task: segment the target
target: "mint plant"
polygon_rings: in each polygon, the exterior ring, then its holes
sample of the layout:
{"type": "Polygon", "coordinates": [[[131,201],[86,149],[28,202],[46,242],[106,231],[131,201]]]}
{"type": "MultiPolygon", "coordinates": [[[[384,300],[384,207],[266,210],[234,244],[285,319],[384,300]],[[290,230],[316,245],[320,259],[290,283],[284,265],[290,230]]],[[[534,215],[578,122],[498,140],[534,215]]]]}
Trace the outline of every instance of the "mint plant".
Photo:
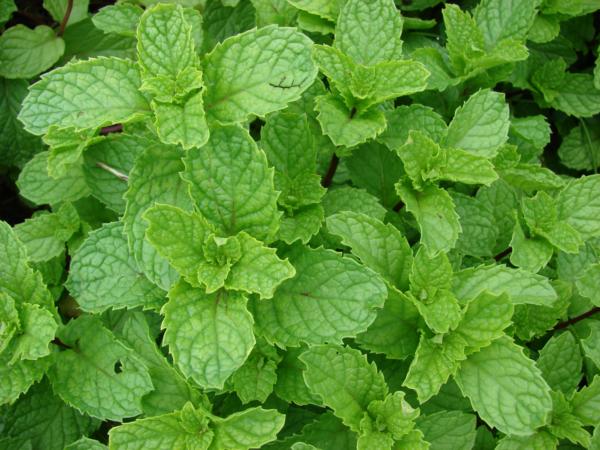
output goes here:
{"type": "Polygon", "coordinates": [[[600,448],[600,161],[600,4],[595,0],[472,0],[458,4],[435,0],[251,0],[123,1],[47,0],[40,2],[0,1],[0,179],[4,190],[0,231],[0,449],[135,449],[238,450],[255,448],[332,450],[600,448]]]}

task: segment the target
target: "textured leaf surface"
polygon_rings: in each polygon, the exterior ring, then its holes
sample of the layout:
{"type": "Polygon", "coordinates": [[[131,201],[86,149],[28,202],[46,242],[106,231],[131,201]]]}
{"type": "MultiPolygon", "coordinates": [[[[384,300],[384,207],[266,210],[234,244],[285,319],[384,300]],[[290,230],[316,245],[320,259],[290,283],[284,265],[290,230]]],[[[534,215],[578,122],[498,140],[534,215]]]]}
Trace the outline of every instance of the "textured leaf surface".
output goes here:
{"type": "Polygon", "coordinates": [[[577,389],[582,376],[582,366],[583,362],[581,351],[573,334],[568,331],[559,335],[551,337],[540,352],[539,357],[536,364],[550,387],[554,390],[559,390],[568,395],[577,389]]]}
{"type": "Polygon", "coordinates": [[[109,5],[102,8],[93,16],[92,20],[95,26],[106,33],[115,33],[123,36],[134,37],[136,33],[136,29],[139,21],[144,11],[138,6],[134,4],[124,3],[109,5]]]}
{"type": "Polygon", "coordinates": [[[230,38],[220,44],[206,57],[204,77],[206,88],[204,102],[208,117],[227,123],[243,121],[250,114],[262,115],[284,108],[287,103],[298,99],[303,91],[311,85],[316,75],[317,70],[310,56],[311,41],[304,35],[292,28],[281,28],[273,26],[269,26],[246,32],[230,38]]]}
{"type": "Polygon", "coordinates": [[[412,264],[412,253],[406,239],[396,228],[389,224],[385,224],[364,214],[347,211],[327,217],[327,226],[329,231],[342,237],[342,243],[351,247],[354,254],[359,257],[365,265],[381,275],[390,283],[401,289],[406,288],[408,281],[408,273],[412,264]]]}
{"type": "Polygon", "coordinates": [[[355,431],[358,431],[361,419],[369,404],[374,400],[383,400],[387,393],[388,389],[383,376],[374,364],[367,361],[366,357],[356,350],[333,345],[322,345],[312,347],[301,355],[300,359],[305,365],[304,378],[310,390],[321,397],[325,405],[333,409],[335,415],[342,419],[345,424],[355,431]]]}
{"type": "Polygon", "coordinates": [[[255,343],[254,335],[252,330],[253,319],[246,307],[246,299],[240,295],[219,293],[209,295],[180,281],[169,293],[169,301],[163,308],[164,320],[162,326],[166,329],[165,338],[175,362],[184,374],[205,388],[222,388],[226,379],[244,363],[255,343]]]}
{"type": "Polygon", "coordinates": [[[50,27],[43,25],[30,29],[20,24],[12,27],[5,31],[0,38],[0,76],[8,78],[30,78],[50,68],[62,56],[65,46],[63,39],[57,36],[50,27]]]}
{"type": "Polygon", "coordinates": [[[573,180],[559,195],[557,200],[558,218],[564,220],[581,234],[582,238],[585,239],[600,235],[600,197],[596,194],[600,188],[600,175],[592,175],[573,180]]]}
{"type": "Polygon", "coordinates": [[[25,124],[25,129],[34,134],[40,135],[45,133],[51,125],[66,127],[91,128],[127,121],[149,112],[149,106],[145,97],[139,92],[140,76],[136,66],[132,61],[114,58],[101,58],[72,62],[46,75],[30,88],[30,92],[24,102],[18,118],[25,124]]]}
{"type": "Polygon", "coordinates": [[[156,103],[152,105],[156,116],[156,123],[158,135],[162,141],[168,144],[180,144],[185,150],[194,147],[200,147],[208,141],[209,135],[208,126],[206,122],[202,99],[202,95],[199,91],[190,97],[182,104],[170,104],[156,103]]]}
{"type": "Polygon", "coordinates": [[[275,439],[277,434],[283,426],[285,420],[285,416],[276,410],[269,410],[261,408],[251,408],[231,415],[224,419],[215,421],[215,438],[210,449],[215,450],[223,448],[233,448],[246,450],[252,448],[260,448],[265,444],[275,439]]]}
{"type": "Polygon", "coordinates": [[[335,32],[335,45],[344,53],[350,57],[357,63],[365,65],[373,65],[382,61],[402,59],[402,41],[400,37],[403,26],[402,18],[393,1],[389,0],[378,0],[366,2],[358,0],[348,0],[340,13],[335,32]]]}
{"type": "Polygon", "coordinates": [[[553,405],[549,393],[549,388],[534,363],[523,354],[522,349],[506,337],[494,341],[491,345],[472,355],[462,363],[456,379],[463,393],[469,397],[474,408],[483,420],[507,434],[522,435],[529,435],[539,427],[547,423],[553,405]]]}
{"type": "Polygon", "coordinates": [[[233,235],[240,231],[244,231],[261,240],[271,240],[276,233],[279,223],[279,214],[277,210],[277,196],[273,182],[273,169],[268,168],[265,155],[258,148],[247,132],[236,126],[227,126],[214,129],[208,142],[202,149],[191,149],[185,159],[185,171],[182,176],[188,183],[191,196],[203,216],[225,235],[233,235]]]}
{"type": "Polygon", "coordinates": [[[164,292],[148,280],[144,275],[139,273],[138,265],[129,251],[126,238],[123,232],[123,227],[119,222],[105,225],[97,231],[92,232],[75,254],[71,263],[71,268],[67,285],[71,293],[77,300],[83,310],[94,312],[101,312],[109,308],[132,308],[138,306],[146,308],[155,308],[161,305],[164,297],[164,292]]]}
{"type": "Polygon", "coordinates": [[[60,340],[72,348],[56,354],[56,362],[50,370],[49,376],[53,389],[64,401],[91,416],[99,418],[120,421],[125,417],[132,417],[141,413],[141,398],[153,389],[147,367],[143,364],[133,351],[118,341],[112,333],[104,327],[98,318],[90,316],[84,316],[72,321],[59,333],[60,340]]]}
{"type": "Polygon", "coordinates": [[[301,342],[311,343],[340,342],[342,338],[352,336],[367,329],[376,317],[376,308],[383,306],[387,288],[372,272],[355,262],[332,251],[323,249],[311,250],[297,246],[286,255],[296,270],[296,276],[280,285],[271,301],[265,302],[254,302],[252,308],[257,328],[268,340],[284,346],[296,346],[301,342]]]}
{"type": "Polygon", "coordinates": [[[472,96],[460,107],[456,111],[453,119],[449,125],[446,142],[448,146],[461,148],[479,156],[493,157],[500,146],[507,141],[509,126],[509,109],[504,100],[504,95],[488,90],[481,90],[472,96]]]}

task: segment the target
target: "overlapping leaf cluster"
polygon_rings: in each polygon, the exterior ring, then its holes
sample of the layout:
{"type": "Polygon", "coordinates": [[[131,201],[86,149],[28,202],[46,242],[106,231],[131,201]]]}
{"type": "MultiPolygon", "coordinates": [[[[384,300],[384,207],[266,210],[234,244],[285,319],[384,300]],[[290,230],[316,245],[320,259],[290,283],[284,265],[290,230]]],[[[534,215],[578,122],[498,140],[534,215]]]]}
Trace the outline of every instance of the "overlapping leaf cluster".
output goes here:
{"type": "Polygon", "coordinates": [[[44,0],[44,6],[60,27],[12,25],[18,13],[12,0],[0,0],[0,22],[9,24],[0,37],[0,153],[23,199],[40,210],[20,224],[0,223],[0,447],[11,449],[296,449],[442,449],[599,448],[600,442],[600,323],[593,314],[600,308],[600,147],[600,61],[597,57],[597,0],[480,0],[459,5],[436,0],[384,0],[120,1],[89,14],[87,1],[44,0]]]}

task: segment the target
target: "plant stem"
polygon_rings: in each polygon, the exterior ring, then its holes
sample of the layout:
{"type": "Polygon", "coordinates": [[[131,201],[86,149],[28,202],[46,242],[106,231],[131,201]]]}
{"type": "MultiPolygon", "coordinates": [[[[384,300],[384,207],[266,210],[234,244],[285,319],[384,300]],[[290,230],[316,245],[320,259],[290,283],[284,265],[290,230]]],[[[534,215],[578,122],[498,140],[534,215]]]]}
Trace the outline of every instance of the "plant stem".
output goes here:
{"type": "Polygon", "coordinates": [[[494,258],[496,261],[500,261],[502,259],[506,256],[510,254],[512,250],[511,247],[509,247],[503,251],[495,256],[494,258]]]}
{"type": "Polygon", "coordinates": [[[53,338],[55,339],[50,342],[55,345],[56,345],[61,348],[66,350],[69,349],[70,349],[74,348],[70,346],[61,341],[59,338],[53,338]]]}
{"type": "Polygon", "coordinates": [[[322,183],[321,183],[323,187],[328,188],[331,184],[339,163],[339,157],[334,153],[333,153],[328,169],[325,175],[322,180],[322,183]]]}
{"type": "Polygon", "coordinates": [[[553,331],[563,329],[580,321],[590,317],[594,315],[600,311],[600,307],[595,307],[588,311],[580,315],[558,324],[553,328],[553,331]]]}
{"type": "Polygon", "coordinates": [[[67,7],[65,11],[65,13],[59,27],[57,34],[59,37],[63,35],[65,31],[67,24],[71,14],[73,7],[74,0],[68,0],[67,3],[67,7]]]}
{"type": "Polygon", "coordinates": [[[127,177],[129,176],[112,167],[102,162],[98,161],[94,164],[98,167],[110,173],[121,180],[127,182],[129,178],[127,177]]]}

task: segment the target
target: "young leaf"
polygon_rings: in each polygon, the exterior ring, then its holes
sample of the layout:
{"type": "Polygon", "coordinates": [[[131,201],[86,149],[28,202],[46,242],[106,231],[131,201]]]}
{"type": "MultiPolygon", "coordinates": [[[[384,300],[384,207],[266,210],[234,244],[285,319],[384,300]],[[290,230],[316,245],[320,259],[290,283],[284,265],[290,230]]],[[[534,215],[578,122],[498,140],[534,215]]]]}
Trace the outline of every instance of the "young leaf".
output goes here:
{"type": "Polygon", "coordinates": [[[107,58],[102,57],[81,61],[72,62],[43,76],[41,80],[31,86],[29,94],[23,103],[19,118],[25,126],[26,130],[33,134],[42,135],[53,125],[63,128],[69,127],[84,128],[94,128],[115,123],[124,122],[147,115],[150,109],[147,99],[139,92],[140,76],[137,66],[131,61],[113,57],[107,58]],[[76,91],[77,95],[68,94],[76,91]]]}
{"type": "Polygon", "coordinates": [[[175,362],[186,377],[190,377],[202,387],[222,389],[226,379],[244,363],[255,343],[255,338],[252,330],[253,318],[246,308],[246,299],[240,295],[221,291],[210,295],[183,282],[178,282],[169,293],[169,300],[163,308],[164,319],[162,327],[166,329],[164,340],[167,344],[175,362]]]}
{"type": "Polygon", "coordinates": [[[562,391],[565,395],[569,395],[576,390],[582,376],[582,368],[583,360],[579,346],[574,336],[568,331],[558,335],[552,336],[544,346],[540,352],[536,364],[550,387],[556,391],[562,391]]]}
{"type": "Polygon", "coordinates": [[[253,301],[252,308],[257,328],[266,339],[281,346],[296,346],[302,342],[317,344],[325,342],[339,342],[346,337],[355,336],[359,333],[366,330],[376,317],[376,308],[383,306],[386,293],[385,284],[370,270],[365,268],[354,261],[330,250],[320,249],[313,250],[300,246],[296,246],[286,255],[296,270],[296,276],[280,285],[271,301],[253,301]]]}
{"type": "Polygon", "coordinates": [[[504,39],[513,39],[521,41],[525,40],[536,16],[537,8],[542,0],[520,0],[506,4],[498,0],[483,0],[478,5],[474,12],[474,18],[478,26],[481,30],[488,48],[493,48],[504,39]]]}
{"type": "Polygon", "coordinates": [[[231,448],[243,450],[247,450],[251,448],[260,448],[265,444],[271,441],[275,440],[277,434],[284,425],[285,416],[276,410],[269,410],[258,407],[244,410],[229,416],[223,419],[217,418],[214,419],[214,427],[215,435],[213,445],[210,449],[231,448]]]}
{"type": "Polygon", "coordinates": [[[549,388],[535,364],[523,354],[522,349],[508,338],[504,337],[496,340],[489,346],[470,356],[462,364],[455,378],[462,391],[469,399],[481,418],[504,433],[518,436],[531,434],[538,428],[547,424],[552,407],[549,388]]]}
{"type": "Polygon", "coordinates": [[[179,144],[185,149],[202,146],[209,140],[209,133],[208,126],[206,122],[201,92],[197,92],[188,98],[181,104],[153,102],[152,107],[156,117],[156,125],[158,135],[162,142],[169,144],[179,144]]]}
{"type": "Polygon", "coordinates": [[[572,411],[575,416],[580,419],[583,424],[593,426],[597,425],[600,418],[600,377],[595,376],[591,383],[587,386],[576,392],[571,400],[572,411]]]}
{"type": "Polygon", "coordinates": [[[346,347],[331,345],[320,345],[312,347],[301,355],[300,359],[305,365],[304,378],[310,390],[322,398],[324,404],[332,409],[335,415],[354,431],[358,431],[360,422],[370,403],[375,400],[383,400],[387,394],[388,389],[382,374],[378,370],[374,363],[369,363],[359,351],[346,347]]]}
{"type": "Polygon", "coordinates": [[[189,185],[189,191],[197,207],[204,217],[222,233],[232,236],[241,230],[259,239],[268,241],[272,240],[279,226],[279,213],[277,209],[277,193],[274,188],[273,179],[273,169],[269,168],[264,153],[258,149],[255,143],[246,131],[237,126],[224,126],[213,129],[208,143],[201,149],[191,149],[184,160],[185,170],[182,177],[189,185]]]}
{"type": "Polygon", "coordinates": [[[577,230],[584,240],[600,235],[600,197],[596,194],[600,188],[600,175],[592,175],[573,180],[561,191],[557,199],[557,204],[558,216],[560,220],[564,220],[576,230],[577,230]]]}
{"type": "Polygon", "coordinates": [[[124,3],[119,3],[114,5],[109,5],[102,8],[93,16],[92,21],[96,27],[106,33],[114,33],[122,36],[133,37],[136,35],[136,31],[140,18],[144,12],[142,8],[134,4],[124,3]]]}
{"type": "Polygon", "coordinates": [[[430,415],[420,416],[417,420],[417,427],[423,434],[425,440],[431,444],[434,448],[438,446],[447,448],[462,449],[473,448],[476,436],[476,417],[472,414],[465,413],[461,411],[441,411],[430,415]]]}
{"type": "Polygon", "coordinates": [[[242,122],[251,114],[262,116],[270,112],[282,109],[290,102],[298,99],[302,93],[314,82],[317,70],[310,56],[311,41],[304,35],[291,28],[279,28],[275,26],[268,26],[257,30],[251,30],[227,39],[206,56],[204,76],[206,87],[204,102],[208,117],[223,123],[242,122]]]}

